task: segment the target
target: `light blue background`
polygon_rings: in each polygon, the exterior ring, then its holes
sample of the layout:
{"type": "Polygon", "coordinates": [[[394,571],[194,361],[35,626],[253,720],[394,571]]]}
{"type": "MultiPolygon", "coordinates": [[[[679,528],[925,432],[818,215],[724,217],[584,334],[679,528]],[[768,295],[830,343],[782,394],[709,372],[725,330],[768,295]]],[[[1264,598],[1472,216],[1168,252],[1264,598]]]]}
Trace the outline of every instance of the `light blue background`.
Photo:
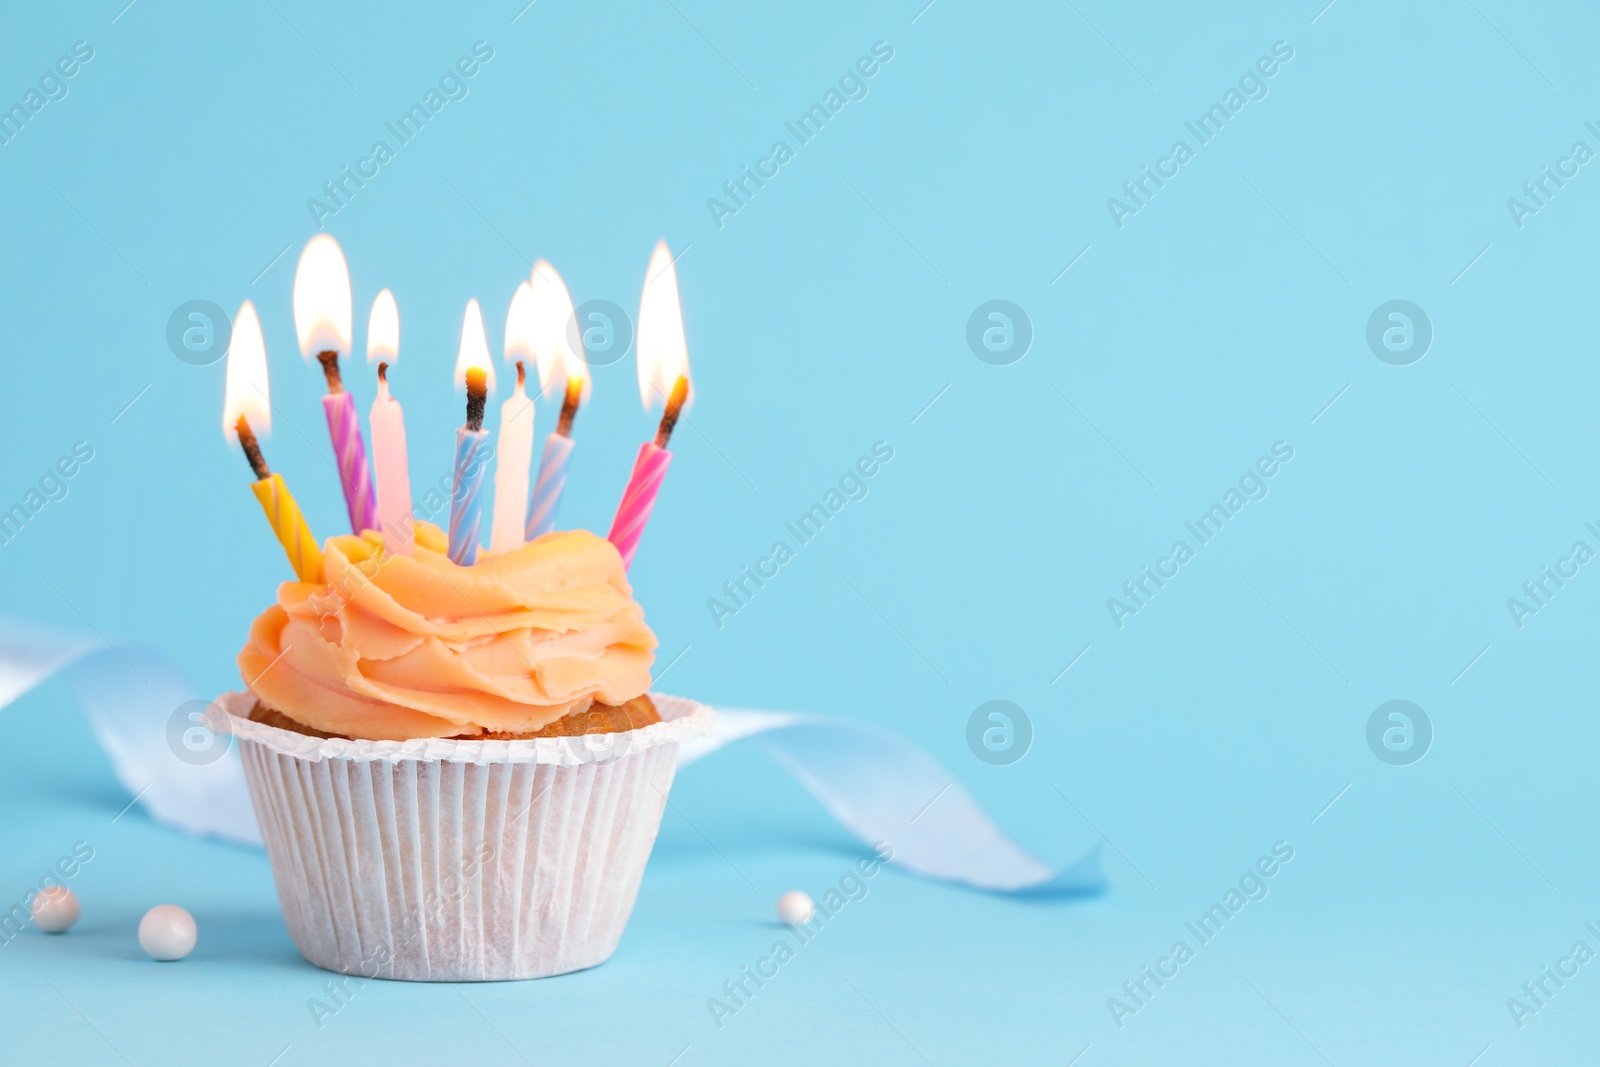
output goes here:
{"type": "MultiPolygon", "coordinates": [[[[78,439],[96,456],[0,555],[3,611],[161,648],[209,692],[237,685],[233,655],[286,569],[219,429],[223,366],[186,366],[165,345],[167,316],[190,298],[261,308],[280,412],[266,450],[324,536],[345,523],[316,401],[322,381],[296,354],[289,300],[295,256],[314,229],[305,203],[480,39],[495,59],[326,226],[347,250],[360,320],[380,287],[396,291],[405,327],[398,371],[418,483],[446,470],[461,400],[447,385],[465,299],[482,299],[493,340],[530,258],[550,258],[576,296],[634,307],[651,244],[664,236],[678,261],[698,400],[632,575],[672,667],[662,687],[716,703],[840,712],[892,726],[934,752],[1025,845],[1058,862],[1103,833],[1111,891],[1087,903],[1018,903],[887,873],[720,1031],[704,1002],[773,941],[772,902],[790,887],[820,893],[860,850],[759,752],[734,750],[683,774],[622,947],[601,969],[552,981],[466,988],[370,983],[319,1031],[306,1005],[328,976],[299,960],[283,928],[263,856],[158,829],[128,803],[64,686],[49,685],[0,716],[18,751],[1,782],[0,897],[18,899],[78,839],[97,852],[74,882],[85,916],[65,939],[28,933],[0,950],[0,1028],[9,1061],[149,1064],[434,1062],[969,1063],[1574,1063],[1600,1031],[1600,963],[1591,963],[1519,1030],[1505,1003],[1600,922],[1592,563],[1519,630],[1505,602],[1600,520],[1594,308],[1600,181],[1591,162],[1519,230],[1505,204],[1599,120],[1595,12],[1576,3],[1276,4],[806,4],[506,2],[421,6],[99,1],[12,9],[0,33],[0,103],[13,103],[78,39],[96,56],[0,154],[4,218],[0,504],[9,507],[78,439]],[[705,604],[879,439],[896,458],[748,607],[718,630],[705,604]],[[880,39],[895,56],[821,134],[719,230],[705,204],[880,39]],[[1279,839],[1296,858],[1121,1030],[1105,1005],[1279,839]],[[1278,440],[1295,459],[1121,630],[1105,605],[1278,440]],[[1124,229],[1105,205],[1279,40],[1295,57],[1124,229]],[[967,715],[994,697],[1025,707],[1036,737],[1021,763],[988,767],[965,747],[967,715]],[[1366,748],[1368,714],[1394,697],[1423,706],[1437,734],[1421,763],[1392,768],[1366,748]],[[963,339],[974,306],[999,297],[1025,307],[1037,336],[1014,366],[980,363],[963,339]],[[1436,336],[1420,363],[1391,367],[1366,347],[1367,316],[1396,297],[1424,307],[1436,336]],[[201,946],[179,966],[147,963],[133,940],[140,913],[170,900],[196,914],[201,946]]],[[[562,519],[603,531],[649,420],[639,408],[631,360],[597,372],[562,519]]],[[[363,413],[372,383],[357,361],[348,374],[363,413]]]]}

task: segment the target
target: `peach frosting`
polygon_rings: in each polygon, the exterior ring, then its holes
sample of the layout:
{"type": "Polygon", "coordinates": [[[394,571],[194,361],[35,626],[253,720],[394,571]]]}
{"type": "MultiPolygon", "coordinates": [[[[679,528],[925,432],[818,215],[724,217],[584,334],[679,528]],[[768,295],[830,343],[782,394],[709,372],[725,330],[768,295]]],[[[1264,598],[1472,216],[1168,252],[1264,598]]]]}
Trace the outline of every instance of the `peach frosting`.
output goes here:
{"type": "Polygon", "coordinates": [[[238,661],[242,677],[260,702],[318,730],[368,741],[531,732],[596,701],[617,706],[646,692],[657,642],[633,598],[620,555],[610,542],[584,530],[557,532],[462,568],[448,559],[444,534],[430,524],[417,524],[415,556],[388,555],[377,533],[329,538],[324,549],[325,583],[284,582],[275,603],[256,619],[238,661]]]}

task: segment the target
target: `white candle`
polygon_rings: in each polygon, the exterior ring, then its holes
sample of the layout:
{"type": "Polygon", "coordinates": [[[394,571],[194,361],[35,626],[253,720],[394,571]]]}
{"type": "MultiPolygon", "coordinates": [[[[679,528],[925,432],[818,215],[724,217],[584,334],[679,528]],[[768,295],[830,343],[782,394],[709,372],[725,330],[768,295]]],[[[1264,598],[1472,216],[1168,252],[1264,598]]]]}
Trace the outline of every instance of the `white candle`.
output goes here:
{"type": "Polygon", "coordinates": [[[529,473],[534,437],[534,404],[525,392],[525,373],[519,364],[518,381],[513,394],[502,406],[495,460],[495,494],[491,535],[491,551],[499,552],[518,547],[523,543],[529,488],[529,473]]]}
{"type": "Polygon", "coordinates": [[[490,543],[491,551],[500,552],[515,548],[523,544],[529,491],[529,474],[534,438],[534,404],[526,394],[526,367],[533,359],[532,330],[532,294],[528,282],[523,282],[517,287],[508,310],[504,340],[504,358],[517,366],[517,382],[513,395],[503,404],[495,457],[495,490],[490,543]]]}

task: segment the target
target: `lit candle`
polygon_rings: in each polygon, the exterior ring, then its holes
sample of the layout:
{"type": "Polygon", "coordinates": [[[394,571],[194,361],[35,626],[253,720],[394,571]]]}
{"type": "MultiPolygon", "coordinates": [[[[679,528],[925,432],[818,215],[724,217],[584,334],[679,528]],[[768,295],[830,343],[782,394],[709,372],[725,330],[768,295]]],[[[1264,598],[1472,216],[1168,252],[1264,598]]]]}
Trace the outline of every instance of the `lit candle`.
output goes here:
{"type": "Polygon", "coordinates": [[[488,434],[482,427],[487,395],[492,386],[492,367],[481,311],[477,299],[470,299],[466,308],[456,370],[456,380],[464,381],[467,394],[466,424],[457,431],[448,545],[450,559],[461,567],[475,564],[479,547],[483,481],[488,457],[486,446],[488,434]]]}
{"type": "Polygon", "coordinates": [[[386,554],[409,556],[414,555],[414,531],[404,419],[401,406],[391,395],[387,380],[387,370],[398,358],[399,328],[397,305],[391,292],[385,288],[376,297],[370,313],[367,334],[367,359],[378,364],[378,392],[369,414],[380,526],[386,554]]]}
{"type": "Polygon", "coordinates": [[[300,582],[322,583],[323,579],[323,554],[281,476],[271,472],[262,455],[256,434],[269,432],[271,419],[266,355],[259,321],[252,303],[246,299],[235,318],[225,377],[224,434],[240,444],[256,477],[252,489],[300,582]]]}
{"type": "Polygon", "coordinates": [[[563,281],[551,265],[541,259],[533,268],[531,284],[536,339],[535,350],[542,391],[547,395],[555,388],[566,388],[557,429],[546,438],[534,492],[527,511],[523,538],[530,541],[554,529],[558,507],[567,479],[567,466],[574,446],[571,431],[576,412],[586,393],[586,364],[581,355],[581,340],[576,337],[573,304],[563,281]]]}
{"type": "Polygon", "coordinates": [[[323,404],[352,530],[355,534],[378,527],[377,509],[362,436],[353,398],[343,388],[339,365],[340,353],[349,351],[351,331],[351,295],[349,275],[341,249],[331,236],[319,233],[306,244],[297,267],[293,289],[293,312],[301,352],[308,360],[314,353],[324,371],[328,389],[323,404]]]}
{"type": "Polygon", "coordinates": [[[533,401],[526,395],[526,365],[533,357],[531,330],[531,292],[528,283],[524,282],[517,287],[507,317],[504,345],[505,360],[515,363],[517,378],[514,393],[502,406],[495,462],[495,494],[490,548],[498,553],[522,545],[529,492],[529,471],[534,438],[535,411],[533,401]]]}
{"type": "Polygon", "coordinates": [[[658,242],[650,260],[640,306],[637,345],[638,379],[644,404],[648,412],[658,396],[667,403],[654,441],[642,444],[608,538],[617,548],[626,566],[630,565],[672,456],[665,450],[677,421],[690,397],[688,362],[675,270],[666,242],[658,242]]]}

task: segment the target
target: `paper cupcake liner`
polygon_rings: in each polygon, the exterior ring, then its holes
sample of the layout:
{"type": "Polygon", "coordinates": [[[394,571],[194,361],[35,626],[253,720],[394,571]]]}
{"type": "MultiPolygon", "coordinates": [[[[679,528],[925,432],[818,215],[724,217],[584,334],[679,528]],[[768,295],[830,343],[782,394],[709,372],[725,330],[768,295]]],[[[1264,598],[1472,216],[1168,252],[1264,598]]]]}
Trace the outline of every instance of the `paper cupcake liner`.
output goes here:
{"type": "Polygon", "coordinates": [[[670,789],[680,743],[710,731],[712,709],[681,698],[653,696],[663,722],[621,733],[511,741],[369,741],[313,738],[247,719],[255,698],[244,692],[220,697],[207,717],[213,731],[235,734],[288,930],[302,955],[317,967],[362,977],[423,981],[484,981],[545,977],[595,966],[612,955],[630,915],[670,789]]]}

